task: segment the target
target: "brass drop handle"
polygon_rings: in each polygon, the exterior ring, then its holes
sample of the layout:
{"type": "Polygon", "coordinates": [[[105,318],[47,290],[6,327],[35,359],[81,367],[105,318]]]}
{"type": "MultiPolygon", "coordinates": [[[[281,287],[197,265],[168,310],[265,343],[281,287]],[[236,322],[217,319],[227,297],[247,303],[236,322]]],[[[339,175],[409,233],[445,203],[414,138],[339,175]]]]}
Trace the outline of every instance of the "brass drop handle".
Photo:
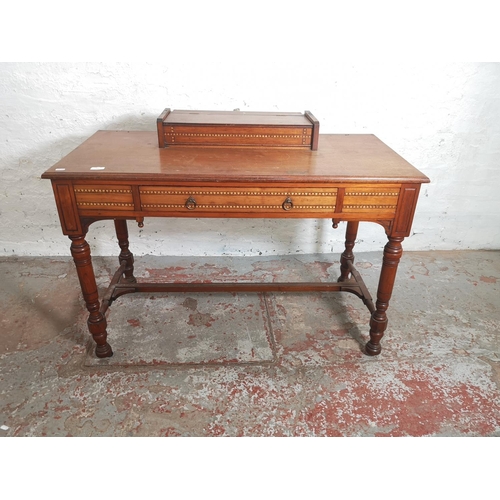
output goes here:
{"type": "Polygon", "coordinates": [[[185,207],[189,210],[193,210],[195,209],[197,205],[196,200],[192,197],[190,196],[187,200],[185,204],[185,207]]]}
{"type": "Polygon", "coordinates": [[[289,197],[287,197],[284,202],[283,201],[282,208],[286,211],[291,210],[293,207],[293,203],[291,198],[289,197]]]}

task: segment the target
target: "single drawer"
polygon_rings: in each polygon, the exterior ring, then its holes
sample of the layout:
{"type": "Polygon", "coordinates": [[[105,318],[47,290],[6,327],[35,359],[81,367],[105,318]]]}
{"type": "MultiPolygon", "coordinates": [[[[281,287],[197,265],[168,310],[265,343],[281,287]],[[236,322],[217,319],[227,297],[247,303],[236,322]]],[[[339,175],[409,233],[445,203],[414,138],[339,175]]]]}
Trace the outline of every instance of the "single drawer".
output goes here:
{"type": "Polygon", "coordinates": [[[133,196],[131,187],[124,185],[88,185],[78,184],[74,186],[74,190],[77,206],[80,211],[99,210],[128,211],[134,209],[133,196]]]}
{"type": "Polygon", "coordinates": [[[213,188],[170,187],[142,186],[140,190],[141,210],[146,211],[176,212],[183,211],[187,212],[236,213],[262,212],[273,213],[334,213],[338,189],[329,187],[299,188],[247,188],[235,187],[213,188]]]}

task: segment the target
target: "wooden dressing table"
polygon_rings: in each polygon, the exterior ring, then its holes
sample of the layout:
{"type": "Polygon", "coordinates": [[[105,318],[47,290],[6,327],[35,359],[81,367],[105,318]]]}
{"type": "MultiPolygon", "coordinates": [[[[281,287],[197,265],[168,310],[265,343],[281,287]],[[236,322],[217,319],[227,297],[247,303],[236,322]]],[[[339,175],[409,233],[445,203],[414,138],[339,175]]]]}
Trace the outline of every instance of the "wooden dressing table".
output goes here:
{"type": "Polygon", "coordinates": [[[359,296],[370,312],[370,339],[366,345],[366,355],[378,355],[381,351],[380,341],[387,327],[387,311],[402,251],[402,241],[409,235],[421,184],[430,180],[373,135],[320,135],[318,151],[288,148],[260,149],[255,148],[193,147],[159,148],[156,132],[99,131],[43,174],[42,178],[51,180],[63,233],[71,239],[71,249],[89,316],[88,328],[96,344],[96,355],[102,358],[112,356],[113,352],[107,340],[105,312],[114,300],[124,294],[137,292],[280,291],[345,291],[359,296]],[[141,227],[146,217],[248,218],[331,218],[336,228],[339,221],[347,221],[345,249],[341,256],[340,277],[333,283],[138,283],[133,274],[134,258],[129,249],[127,220],[136,220],[141,227]],[[99,300],[89,246],[85,238],[91,223],[113,218],[120,249],[119,266],[105,295],[99,300]],[[375,304],[354,264],[353,249],[360,220],[374,222],[383,226],[388,237],[383,253],[383,260],[375,304]]]}

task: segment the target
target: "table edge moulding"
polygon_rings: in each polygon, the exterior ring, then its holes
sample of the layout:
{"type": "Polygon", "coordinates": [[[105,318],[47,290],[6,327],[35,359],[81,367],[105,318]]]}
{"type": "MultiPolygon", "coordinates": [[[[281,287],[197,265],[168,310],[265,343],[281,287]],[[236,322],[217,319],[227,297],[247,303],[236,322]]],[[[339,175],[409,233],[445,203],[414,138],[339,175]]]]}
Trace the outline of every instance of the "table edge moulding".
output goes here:
{"type": "Polygon", "coordinates": [[[114,300],[125,294],[139,292],[199,292],[344,291],[357,295],[370,312],[369,339],[365,347],[365,354],[376,355],[381,352],[381,340],[387,327],[387,312],[402,251],[402,242],[410,233],[421,184],[429,182],[428,178],[372,134],[319,134],[317,150],[310,147],[290,148],[198,145],[159,147],[158,132],[126,131],[98,131],[43,174],[42,178],[51,180],[62,232],[71,239],[71,251],[88,312],[88,328],[96,344],[96,355],[102,358],[112,356],[113,352],[107,337],[105,313],[114,300]],[[129,248],[127,220],[134,220],[142,227],[146,217],[245,218],[329,218],[336,229],[340,221],[347,221],[345,248],[340,258],[340,273],[337,282],[272,283],[140,283],[134,276],[134,258],[129,248]],[[86,235],[93,221],[113,220],[120,250],[119,267],[103,297],[99,296],[86,235]],[[384,249],[376,300],[372,298],[354,264],[353,250],[360,221],[375,222],[383,227],[388,239],[384,249]]]}

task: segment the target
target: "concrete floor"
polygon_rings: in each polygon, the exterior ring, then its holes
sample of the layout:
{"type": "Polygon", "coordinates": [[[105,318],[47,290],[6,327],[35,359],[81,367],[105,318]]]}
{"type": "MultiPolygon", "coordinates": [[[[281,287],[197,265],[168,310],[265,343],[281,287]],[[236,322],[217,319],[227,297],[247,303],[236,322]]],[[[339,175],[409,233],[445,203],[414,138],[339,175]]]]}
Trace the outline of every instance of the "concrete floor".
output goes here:
{"type": "MultiPolygon", "coordinates": [[[[105,361],[95,358],[86,328],[86,313],[71,258],[2,258],[1,265],[0,299],[3,305],[0,320],[0,436],[500,436],[500,251],[464,251],[460,252],[408,252],[403,255],[389,312],[389,323],[380,357],[366,357],[360,349],[367,338],[369,313],[357,297],[347,294],[300,293],[246,294],[142,294],[123,296],[108,311],[109,340],[116,354],[105,361]]],[[[338,274],[338,256],[310,255],[275,258],[173,258],[141,257],[136,259],[136,276],[141,279],[179,279],[268,281],[334,279],[338,274]]],[[[358,253],[355,262],[374,297],[382,255],[375,253],[358,253]]],[[[94,258],[98,284],[104,290],[115,267],[117,258],[94,258]]]]}

